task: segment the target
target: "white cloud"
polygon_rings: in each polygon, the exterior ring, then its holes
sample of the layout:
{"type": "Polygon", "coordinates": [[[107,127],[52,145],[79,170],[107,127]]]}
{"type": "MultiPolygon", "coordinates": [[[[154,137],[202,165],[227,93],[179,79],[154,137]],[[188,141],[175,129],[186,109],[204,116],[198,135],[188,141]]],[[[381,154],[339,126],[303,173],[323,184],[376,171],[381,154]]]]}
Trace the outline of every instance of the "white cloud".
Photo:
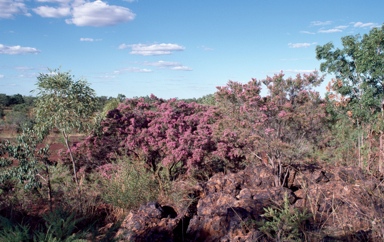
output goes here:
{"type": "Polygon", "coordinates": [[[321,26],[328,25],[332,24],[332,21],[312,21],[311,24],[313,26],[321,26]]]}
{"type": "Polygon", "coordinates": [[[343,32],[341,31],[343,30],[334,28],[332,29],[322,29],[317,32],[321,33],[330,33],[343,32]]]}
{"type": "Polygon", "coordinates": [[[337,29],[341,29],[342,30],[348,28],[348,26],[344,25],[340,25],[335,27],[337,29]]]}
{"type": "Polygon", "coordinates": [[[192,68],[185,66],[179,65],[181,66],[175,66],[171,68],[171,70],[175,70],[186,71],[192,71],[192,68]]]}
{"type": "Polygon", "coordinates": [[[171,67],[179,65],[179,63],[175,62],[164,61],[160,60],[161,61],[153,62],[146,62],[145,65],[151,66],[162,67],[160,68],[167,67],[171,67]]]}
{"type": "Polygon", "coordinates": [[[312,43],[290,43],[287,45],[291,48],[306,48],[312,45],[316,45],[318,43],[314,42],[312,43]]]}
{"type": "Polygon", "coordinates": [[[334,28],[330,29],[321,29],[317,32],[322,33],[333,33],[342,32],[342,29],[337,28],[334,28]]]}
{"type": "Polygon", "coordinates": [[[69,7],[61,7],[57,8],[46,6],[41,6],[33,9],[34,12],[42,17],[49,18],[59,18],[68,16],[72,13],[71,12],[69,7]]]}
{"type": "Polygon", "coordinates": [[[349,27],[345,25],[340,25],[333,28],[327,29],[322,28],[318,30],[318,33],[332,33],[343,32],[344,28],[345,29],[349,27]]]}
{"type": "Polygon", "coordinates": [[[189,71],[193,70],[191,68],[183,65],[177,62],[173,62],[165,61],[159,60],[161,61],[153,62],[147,62],[143,64],[149,66],[154,66],[160,68],[165,68],[173,70],[189,71]]]}
{"type": "Polygon", "coordinates": [[[0,74],[0,79],[5,77],[4,76],[4,75],[0,74]]]}
{"type": "Polygon", "coordinates": [[[288,70],[284,70],[284,72],[291,73],[311,73],[315,71],[315,69],[311,70],[305,69],[286,69],[288,70]]]}
{"type": "Polygon", "coordinates": [[[150,45],[144,44],[136,44],[130,45],[122,44],[118,47],[121,49],[124,49],[128,47],[131,47],[131,54],[141,55],[145,56],[158,55],[166,55],[170,54],[175,51],[182,51],[186,48],[177,44],[166,43],[162,43],[160,44],[154,44],[150,45]]]}
{"type": "Polygon", "coordinates": [[[199,47],[205,51],[213,51],[213,48],[208,47],[203,45],[204,46],[199,47]]]}
{"type": "Polygon", "coordinates": [[[135,14],[129,9],[124,7],[113,5],[109,5],[105,3],[100,0],[95,0],[97,1],[84,3],[73,7],[72,15],[72,19],[66,19],[66,23],[71,24],[78,26],[91,26],[98,27],[114,25],[121,23],[130,21],[135,18],[135,14]]]}
{"type": "Polygon", "coordinates": [[[85,42],[89,42],[100,41],[103,39],[99,39],[87,38],[80,38],[80,41],[85,42]]]}
{"type": "Polygon", "coordinates": [[[118,70],[114,71],[114,74],[120,74],[124,72],[128,72],[143,73],[148,73],[152,72],[152,70],[143,68],[133,67],[127,67],[129,68],[125,68],[118,70]]]}
{"type": "Polygon", "coordinates": [[[130,47],[130,45],[124,44],[120,44],[118,48],[121,49],[125,49],[130,47]]]}
{"type": "Polygon", "coordinates": [[[27,16],[30,16],[30,14],[28,13],[26,5],[24,4],[22,0],[1,0],[0,3],[0,18],[13,18],[15,14],[16,15],[19,14],[23,14],[27,16]]]}
{"type": "Polygon", "coordinates": [[[315,33],[314,32],[306,31],[300,31],[300,33],[305,34],[309,34],[314,35],[315,33]]]}
{"type": "Polygon", "coordinates": [[[7,46],[0,44],[0,54],[16,55],[21,54],[35,54],[40,52],[40,50],[36,49],[37,48],[27,47],[23,47],[18,45],[16,46],[7,46]]]}
{"type": "Polygon", "coordinates": [[[63,5],[68,4],[74,0],[36,0],[37,2],[46,3],[56,3],[61,4],[63,5]]]}
{"type": "Polygon", "coordinates": [[[369,23],[356,22],[353,26],[357,28],[372,28],[380,26],[378,24],[369,22],[369,23]]]}

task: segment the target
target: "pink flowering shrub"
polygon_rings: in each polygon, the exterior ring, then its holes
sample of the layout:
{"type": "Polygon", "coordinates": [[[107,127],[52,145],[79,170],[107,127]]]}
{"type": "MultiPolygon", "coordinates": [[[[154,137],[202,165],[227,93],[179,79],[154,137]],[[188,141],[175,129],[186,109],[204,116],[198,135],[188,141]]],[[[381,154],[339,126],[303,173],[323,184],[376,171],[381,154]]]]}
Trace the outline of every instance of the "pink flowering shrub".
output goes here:
{"type": "Polygon", "coordinates": [[[245,84],[230,81],[227,86],[219,87],[215,94],[216,106],[202,105],[193,102],[189,103],[175,99],[165,100],[152,96],[148,99],[140,98],[128,99],[113,110],[109,111],[106,117],[102,122],[98,131],[83,142],[74,147],[73,151],[88,164],[102,165],[121,156],[127,156],[132,160],[142,161],[147,168],[155,172],[164,167],[168,172],[170,179],[175,179],[180,175],[196,171],[205,171],[211,174],[218,171],[227,169],[236,170],[243,168],[246,162],[262,161],[274,167],[278,164],[287,163],[300,160],[310,159],[316,148],[321,147],[323,141],[326,115],[325,106],[318,93],[312,89],[323,80],[315,73],[308,75],[299,75],[294,78],[284,78],[284,74],[281,73],[261,81],[254,79],[245,84]],[[269,93],[264,98],[260,94],[263,83],[268,89],[269,93]]]}
{"type": "Polygon", "coordinates": [[[116,109],[110,111],[102,122],[101,127],[101,135],[94,135],[89,137],[75,148],[75,154],[84,156],[83,160],[93,161],[103,162],[125,155],[137,160],[144,161],[147,167],[155,172],[161,165],[167,168],[172,179],[194,168],[200,168],[207,165],[214,160],[221,160],[220,152],[217,152],[217,142],[214,138],[212,126],[220,117],[215,108],[195,103],[188,103],[176,99],[164,100],[151,96],[148,101],[142,98],[128,99],[116,109]]]}
{"type": "Polygon", "coordinates": [[[243,157],[252,163],[256,160],[265,161],[265,157],[273,168],[277,164],[308,159],[314,152],[313,147],[321,147],[325,128],[326,112],[324,102],[313,88],[321,82],[322,78],[315,72],[308,75],[298,75],[294,78],[284,78],[284,74],[280,73],[272,77],[268,77],[260,82],[254,79],[245,84],[230,81],[227,86],[219,87],[216,96],[216,101],[224,118],[215,123],[215,135],[221,138],[217,147],[226,142],[225,148],[231,147],[227,154],[232,158],[243,157]],[[263,98],[260,93],[263,84],[267,87],[269,93],[263,98]]]}

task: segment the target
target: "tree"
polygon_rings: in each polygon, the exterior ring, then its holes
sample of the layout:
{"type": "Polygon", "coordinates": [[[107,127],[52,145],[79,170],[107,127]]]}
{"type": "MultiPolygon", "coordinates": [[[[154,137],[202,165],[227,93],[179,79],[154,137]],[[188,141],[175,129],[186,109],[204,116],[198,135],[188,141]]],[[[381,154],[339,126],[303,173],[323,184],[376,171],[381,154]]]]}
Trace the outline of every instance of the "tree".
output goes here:
{"type": "Polygon", "coordinates": [[[215,134],[220,137],[219,148],[224,144],[232,147],[227,154],[230,159],[245,160],[252,163],[257,158],[274,169],[276,173],[276,185],[285,185],[283,166],[300,161],[313,160],[314,152],[317,147],[321,146],[326,115],[325,106],[318,92],[312,90],[324,80],[315,72],[307,75],[298,75],[294,78],[285,78],[283,73],[276,74],[272,77],[268,77],[260,82],[254,79],[245,84],[230,81],[227,86],[219,87],[216,93],[216,104],[224,114],[222,119],[216,123],[215,134]],[[260,96],[262,82],[267,87],[270,94],[264,97],[260,96]]]}
{"type": "Polygon", "coordinates": [[[10,97],[5,94],[1,93],[0,94],[0,106],[7,107],[5,106],[9,106],[9,101],[10,97]]]}
{"type": "Polygon", "coordinates": [[[79,183],[77,177],[77,169],[70,145],[70,139],[69,134],[76,132],[84,132],[91,126],[89,123],[90,118],[97,109],[97,103],[94,90],[89,87],[88,83],[84,80],[74,81],[69,72],[62,72],[59,68],[47,74],[40,74],[37,78],[37,98],[34,109],[36,125],[38,131],[42,138],[55,128],[61,132],[72,163],[73,173],[76,184],[79,190],[79,183]]]}
{"type": "Polygon", "coordinates": [[[384,90],[384,25],[380,28],[374,28],[367,34],[362,37],[360,35],[350,36],[346,36],[342,38],[343,49],[335,48],[332,43],[328,43],[322,46],[317,46],[316,51],[316,56],[318,60],[323,60],[320,66],[320,70],[335,75],[336,80],[331,86],[336,92],[349,99],[348,109],[350,108],[354,118],[359,122],[366,122],[371,118],[373,113],[380,111],[384,90]]]}
{"type": "Polygon", "coordinates": [[[207,94],[209,95],[204,95],[204,96],[197,99],[196,102],[204,105],[209,105],[214,106],[215,104],[215,95],[213,94],[207,94]]]}
{"type": "MultiPolygon", "coordinates": [[[[373,131],[372,127],[377,123],[378,119],[382,119],[382,115],[377,116],[381,110],[384,93],[384,25],[380,28],[373,28],[369,33],[364,35],[346,36],[341,39],[342,43],[342,48],[336,48],[332,43],[328,43],[322,46],[317,46],[316,51],[316,55],[317,59],[323,61],[320,66],[320,70],[335,75],[335,78],[328,87],[328,98],[331,104],[330,108],[335,116],[335,122],[344,123],[352,122],[355,132],[349,133],[350,139],[354,139],[357,144],[357,153],[359,166],[362,166],[363,162],[362,154],[364,149],[365,137],[369,136],[373,131]],[[352,137],[356,132],[356,138],[352,137]]],[[[334,125],[340,129],[336,132],[343,132],[345,125],[334,125]]]]}
{"type": "Polygon", "coordinates": [[[8,104],[9,106],[14,105],[21,104],[25,103],[23,96],[20,94],[16,94],[12,96],[9,99],[9,104],[8,104]]]}

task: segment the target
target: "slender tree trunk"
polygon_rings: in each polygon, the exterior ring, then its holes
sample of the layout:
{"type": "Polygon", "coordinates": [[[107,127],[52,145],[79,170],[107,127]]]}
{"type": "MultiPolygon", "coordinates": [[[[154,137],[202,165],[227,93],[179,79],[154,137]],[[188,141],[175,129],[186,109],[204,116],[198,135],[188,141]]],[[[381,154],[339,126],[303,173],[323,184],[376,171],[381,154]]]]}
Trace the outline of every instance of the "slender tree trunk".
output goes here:
{"type": "Polygon", "coordinates": [[[79,184],[77,175],[76,166],[73,156],[72,152],[69,145],[69,138],[65,131],[63,131],[63,135],[67,149],[69,153],[72,164],[74,177],[76,185],[79,187],[79,184]]]}
{"type": "Polygon", "coordinates": [[[78,196],[79,196],[80,204],[80,210],[82,213],[82,203],[83,199],[82,198],[82,194],[80,186],[78,179],[76,167],[76,164],[71,150],[69,144],[69,138],[67,133],[63,129],[62,134],[63,134],[66,146],[69,153],[72,164],[73,170],[74,179],[76,184],[78,196]]]}
{"type": "Polygon", "coordinates": [[[54,210],[53,209],[52,191],[51,182],[50,175],[49,171],[48,166],[49,165],[45,164],[45,168],[47,175],[47,180],[48,194],[48,198],[50,207],[50,211],[54,210]]]}
{"type": "Polygon", "coordinates": [[[380,142],[379,157],[379,162],[378,167],[379,165],[378,169],[380,174],[382,174],[382,166],[384,158],[384,154],[383,139],[383,132],[380,132],[380,142]]]}
{"type": "Polygon", "coordinates": [[[357,143],[358,147],[358,167],[361,168],[361,132],[359,122],[357,119],[358,135],[358,145],[357,143]]]}

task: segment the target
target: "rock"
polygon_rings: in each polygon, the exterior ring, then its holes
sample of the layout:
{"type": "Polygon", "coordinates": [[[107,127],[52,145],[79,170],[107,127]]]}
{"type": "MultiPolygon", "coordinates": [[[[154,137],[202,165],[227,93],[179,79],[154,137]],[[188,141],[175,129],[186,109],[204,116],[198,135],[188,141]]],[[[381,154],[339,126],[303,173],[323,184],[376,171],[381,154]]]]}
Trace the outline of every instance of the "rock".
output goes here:
{"type": "Polygon", "coordinates": [[[135,212],[130,212],[128,216],[124,220],[119,230],[116,235],[116,238],[120,241],[160,241],[174,241],[173,230],[177,227],[179,220],[175,211],[172,207],[166,206],[162,207],[157,203],[149,203],[149,204],[142,206],[135,212]]]}
{"type": "Polygon", "coordinates": [[[357,241],[361,233],[366,237],[365,241],[375,241],[375,236],[373,225],[377,227],[376,231],[380,231],[379,226],[370,220],[370,218],[377,218],[373,221],[383,221],[381,216],[384,212],[384,203],[383,196],[373,196],[372,193],[382,194],[383,187],[378,185],[380,181],[372,177],[367,178],[359,169],[327,166],[322,167],[314,165],[300,165],[285,167],[287,172],[285,187],[276,187],[273,170],[263,166],[249,165],[246,169],[235,173],[219,173],[210,178],[207,182],[196,188],[196,194],[200,194],[196,203],[192,203],[189,208],[182,209],[174,206],[162,206],[156,203],[150,203],[129,214],[123,223],[118,233],[122,241],[265,241],[269,239],[259,231],[258,227],[263,218],[264,209],[270,207],[282,207],[286,195],[293,209],[310,212],[310,218],[307,222],[312,230],[307,232],[307,241],[346,241],[357,241]],[[178,215],[176,211],[189,211],[178,215]],[[314,233],[320,229],[321,233],[314,233]]]}

